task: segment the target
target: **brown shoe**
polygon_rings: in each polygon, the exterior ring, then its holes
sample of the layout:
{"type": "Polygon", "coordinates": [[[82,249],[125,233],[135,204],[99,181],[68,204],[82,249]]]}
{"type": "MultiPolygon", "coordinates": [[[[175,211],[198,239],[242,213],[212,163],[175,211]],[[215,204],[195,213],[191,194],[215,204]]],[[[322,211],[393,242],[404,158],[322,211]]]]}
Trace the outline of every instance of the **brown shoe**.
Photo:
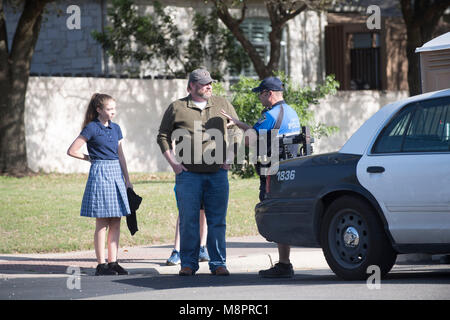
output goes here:
{"type": "Polygon", "coordinates": [[[195,272],[189,267],[184,267],[179,271],[179,275],[182,276],[191,276],[195,274],[195,272]]]}
{"type": "Polygon", "coordinates": [[[227,269],[226,267],[221,266],[219,267],[215,270],[211,272],[213,275],[222,276],[229,276],[230,274],[230,273],[227,269]]]}

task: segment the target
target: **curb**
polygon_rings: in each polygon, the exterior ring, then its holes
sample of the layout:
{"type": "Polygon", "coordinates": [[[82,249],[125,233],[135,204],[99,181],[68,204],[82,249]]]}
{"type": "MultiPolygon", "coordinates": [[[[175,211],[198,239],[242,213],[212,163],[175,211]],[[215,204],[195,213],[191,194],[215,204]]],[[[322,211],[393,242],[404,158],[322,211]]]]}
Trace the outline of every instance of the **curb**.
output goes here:
{"type": "MultiPolygon", "coordinates": [[[[67,276],[70,267],[81,268],[81,274],[89,276],[94,275],[96,264],[94,251],[90,251],[83,251],[62,253],[6,255],[0,255],[0,279],[11,278],[38,277],[56,277],[67,276]]],[[[254,272],[269,268],[278,261],[278,252],[276,246],[272,243],[260,241],[255,237],[230,239],[226,264],[231,274],[235,273],[254,272]]],[[[131,275],[161,275],[178,274],[181,266],[166,266],[165,262],[171,251],[171,245],[160,245],[156,246],[128,247],[120,248],[119,261],[122,266],[129,271],[131,275]]],[[[304,248],[292,247],[290,257],[294,270],[317,269],[329,269],[321,249],[315,248],[304,248]]],[[[210,274],[209,267],[207,262],[200,262],[197,274],[210,274]]]]}

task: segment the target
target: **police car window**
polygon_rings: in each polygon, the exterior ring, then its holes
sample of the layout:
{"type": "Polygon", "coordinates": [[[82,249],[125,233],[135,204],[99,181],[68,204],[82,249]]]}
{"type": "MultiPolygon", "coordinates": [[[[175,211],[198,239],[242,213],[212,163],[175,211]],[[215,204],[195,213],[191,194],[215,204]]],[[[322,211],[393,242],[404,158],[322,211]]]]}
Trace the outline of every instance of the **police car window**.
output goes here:
{"type": "Polygon", "coordinates": [[[390,153],[401,152],[401,148],[404,135],[410,123],[411,118],[414,111],[414,106],[410,106],[403,109],[388,125],[381,133],[373,147],[372,153],[390,153]]]}
{"type": "Polygon", "coordinates": [[[428,101],[421,103],[416,109],[405,137],[402,149],[403,152],[436,152],[449,151],[450,119],[450,98],[445,99],[447,100],[437,99],[428,101]]]}
{"type": "Polygon", "coordinates": [[[407,106],[395,117],[381,133],[372,150],[373,153],[420,152],[441,152],[450,150],[450,97],[427,100],[426,101],[407,106]]]}

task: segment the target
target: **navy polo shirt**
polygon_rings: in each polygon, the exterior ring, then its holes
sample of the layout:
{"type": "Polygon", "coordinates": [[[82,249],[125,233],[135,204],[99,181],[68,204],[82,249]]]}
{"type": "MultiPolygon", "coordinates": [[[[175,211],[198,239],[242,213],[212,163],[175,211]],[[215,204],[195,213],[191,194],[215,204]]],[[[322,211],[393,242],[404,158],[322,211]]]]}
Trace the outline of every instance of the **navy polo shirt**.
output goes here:
{"type": "Polygon", "coordinates": [[[87,147],[89,155],[92,160],[115,160],[119,159],[118,154],[118,141],[123,138],[121,130],[119,125],[110,121],[108,126],[105,127],[97,118],[91,122],[87,124],[80,134],[87,139],[87,147]]]}

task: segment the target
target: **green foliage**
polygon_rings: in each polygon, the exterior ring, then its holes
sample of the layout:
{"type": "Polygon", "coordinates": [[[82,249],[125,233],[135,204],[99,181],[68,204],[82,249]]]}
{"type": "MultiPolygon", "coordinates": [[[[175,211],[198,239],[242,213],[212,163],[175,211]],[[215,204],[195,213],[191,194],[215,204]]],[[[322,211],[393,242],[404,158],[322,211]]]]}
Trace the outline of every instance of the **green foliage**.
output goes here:
{"type": "MultiPolygon", "coordinates": [[[[301,87],[293,83],[293,81],[282,72],[275,74],[283,81],[285,90],[283,94],[284,100],[297,112],[302,126],[309,126],[316,138],[330,135],[337,132],[338,128],[333,126],[327,126],[322,123],[316,123],[314,117],[314,111],[309,107],[319,104],[320,100],[324,98],[328,95],[335,95],[340,84],[335,80],[333,75],[327,76],[324,83],[318,85],[313,89],[309,87],[301,87]]],[[[264,108],[257,95],[250,90],[259,85],[260,81],[246,77],[241,77],[238,83],[232,85],[230,89],[232,94],[232,103],[241,121],[250,124],[256,123],[260,116],[264,108]]]]}
{"type": "Polygon", "coordinates": [[[167,61],[173,61],[178,59],[179,55],[179,48],[181,44],[180,38],[181,34],[170,16],[165,13],[158,1],[154,2],[155,15],[140,16],[137,9],[131,0],[112,0],[112,6],[108,11],[108,15],[111,21],[111,25],[106,26],[104,32],[93,31],[92,35],[103,47],[112,58],[115,63],[122,63],[128,61],[150,61],[156,58],[163,58],[167,61]],[[139,49],[135,49],[134,46],[130,45],[132,39],[139,49]]]}
{"type": "MultiPolygon", "coordinates": [[[[334,126],[328,126],[322,123],[317,123],[314,118],[314,111],[311,106],[319,104],[320,100],[327,96],[336,94],[339,84],[334,78],[334,76],[327,76],[324,83],[318,85],[313,89],[309,87],[301,87],[293,83],[293,81],[282,72],[275,74],[281,79],[284,84],[285,90],[283,94],[284,100],[297,112],[302,126],[309,126],[312,134],[316,140],[322,137],[327,137],[338,131],[338,128],[334,126]]],[[[259,85],[260,81],[252,78],[245,77],[241,77],[239,81],[230,87],[231,95],[231,102],[235,109],[241,121],[242,121],[252,126],[259,119],[264,108],[260,102],[257,94],[253,93],[251,90],[259,85]]],[[[254,175],[255,171],[253,165],[249,164],[233,165],[233,173],[243,177],[250,177],[254,175]]]]}
{"type": "Polygon", "coordinates": [[[292,80],[282,73],[275,74],[281,79],[285,86],[285,90],[283,95],[286,102],[288,104],[296,111],[299,116],[302,126],[309,126],[316,140],[323,136],[327,137],[339,130],[337,126],[328,126],[322,123],[317,123],[314,118],[314,112],[311,108],[311,106],[320,104],[320,100],[327,96],[336,94],[339,86],[339,82],[335,80],[334,74],[327,76],[323,84],[319,84],[313,89],[308,86],[303,88],[293,83],[292,80]]]}
{"type": "MultiPolygon", "coordinates": [[[[105,28],[104,32],[92,31],[92,37],[98,41],[112,58],[115,63],[131,62],[138,66],[143,63],[158,60],[162,62],[166,74],[183,77],[196,68],[207,65],[213,77],[221,81],[226,68],[232,68],[239,71],[251,62],[240,45],[236,45],[234,38],[229,30],[220,26],[216,11],[212,11],[210,15],[206,16],[196,13],[193,20],[193,34],[186,46],[181,38],[182,34],[169,12],[157,1],[153,1],[154,13],[146,15],[140,15],[132,0],[114,0],[108,14],[111,24],[105,28]],[[226,65],[222,61],[227,61],[226,65]]],[[[132,74],[139,71],[131,69],[132,74]]]]}
{"type": "Polygon", "coordinates": [[[254,124],[258,120],[261,115],[261,113],[264,108],[260,102],[257,94],[253,93],[251,90],[259,85],[260,80],[255,79],[247,77],[241,76],[239,82],[238,82],[230,87],[232,95],[232,103],[241,121],[250,124],[254,124]]]}
{"type": "Polygon", "coordinates": [[[229,30],[220,26],[218,17],[215,10],[207,17],[195,12],[193,23],[194,23],[193,34],[188,43],[185,56],[185,70],[189,72],[202,65],[207,65],[212,77],[219,80],[223,80],[223,76],[226,67],[235,69],[239,71],[248,65],[250,61],[247,55],[241,46],[237,45],[234,37],[229,30]],[[228,62],[225,67],[224,61],[228,62]]]}

